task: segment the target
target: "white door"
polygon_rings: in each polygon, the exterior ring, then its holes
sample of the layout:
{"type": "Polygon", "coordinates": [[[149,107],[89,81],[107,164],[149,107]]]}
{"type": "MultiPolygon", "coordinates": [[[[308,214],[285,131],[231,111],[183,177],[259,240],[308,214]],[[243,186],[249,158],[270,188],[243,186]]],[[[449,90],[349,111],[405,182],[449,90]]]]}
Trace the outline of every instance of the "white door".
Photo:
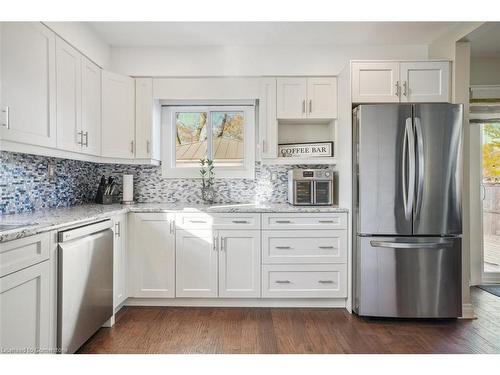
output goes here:
{"type": "Polygon", "coordinates": [[[260,260],[261,256],[260,251],[260,230],[218,230],[219,264],[219,297],[226,298],[260,298],[260,274],[261,264],[260,260]]]}
{"type": "Polygon", "coordinates": [[[96,65],[86,58],[82,56],[82,125],[83,139],[84,143],[83,148],[84,152],[91,155],[100,156],[101,152],[101,69],[96,65]]]}
{"type": "Polygon", "coordinates": [[[213,231],[208,229],[194,229],[190,230],[176,230],[176,297],[217,297],[217,275],[218,253],[213,231]]]}
{"type": "Polygon", "coordinates": [[[175,296],[175,245],[174,214],[162,213],[135,213],[131,216],[133,219],[131,229],[133,241],[131,249],[130,266],[131,272],[130,293],[132,297],[170,298],[175,296]]]}
{"type": "Polygon", "coordinates": [[[71,46],[60,38],[56,37],[56,95],[57,99],[56,103],[57,133],[57,148],[70,151],[81,151],[83,140],[81,125],[81,54],[71,46]]]}
{"type": "Polygon", "coordinates": [[[50,270],[49,261],[46,261],[0,278],[0,350],[4,353],[9,353],[9,350],[21,350],[44,349],[49,348],[50,323],[50,301],[49,276],[50,270]]]}
{"type": "Polygon", "coordinates": [[[307,78],[277,78],[277,119],[299,119],[307,117],[306,110],[307,88],[307,78]]]}
{"type": "Polygon", "coordinates": [[[115,310],[127,297],[126,277],[127,273],[127,216],[125,213],[114,218],[114,240],[113,263],[113,304],[115,310]]]}
{"type": "Polygon", "coordinates": [[[55,67],[55,34],[50,30],[38,22],[3,22],[0,26],[1,30],[0,53],[0,110],[0,138],[12,141],[40,146],[56,147],[56,90],[55,67]]]}
{"type": "Polygon", "coordinates": [[[447,61],[422,61],[420,62],[401,62],[400,66],[401,84],[401,102],[450,102],[450,63],[447,61]]]}
{"type": "Polygon", "coordinates": [[[106,157],[125,158],[134,158],[135,146],[134,140],[135,136],[135,80],[127,76],[121,75],[106,71],[102,71],[102,156],[106,157]]]}
{"type": "Polygon", "coordinates": [[[307,79],[307,114],[308,118],[323,119],[332,119],[337,117],[337,77],[311,77],[307,79]]]}
{"type": "Polygon", "coordinates": [[[352,62],[352,102],[357,103],[399,102],[400,98],[399,71],[399,62],[352,62]]]}
{"type": "Polygon", "coordinates": [[[276,113],[276,94],[277,96],[276,82],[276,78],[263,78],[261,85],[261,95],[259,99],[259,128],[260,142],[261,158],[277,158],[278,131],[276,113]]]}
{"type": "Polygon", "coordinates": [[[152,78],[139,78],[135,80],[136,100],[136,113],[135,111],[136,121],[135,137],[136,145],[136,158],[151,158],[152,153],[151,152],[152,144],[151,140],[153,121],[153,99],[152,78]]]}

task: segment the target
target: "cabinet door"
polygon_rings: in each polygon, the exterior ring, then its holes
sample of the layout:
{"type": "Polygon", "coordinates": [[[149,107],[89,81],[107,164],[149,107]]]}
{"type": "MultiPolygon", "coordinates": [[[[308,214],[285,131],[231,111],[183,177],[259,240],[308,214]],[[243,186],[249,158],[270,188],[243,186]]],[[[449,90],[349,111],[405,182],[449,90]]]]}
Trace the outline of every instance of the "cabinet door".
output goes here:
{"type": "Polygon", "coordinates": [[[217,248],[212,230],[200,229],[193,229],[188,231],[180,230],[176,231],[176,297],[217,297],[217,275],[218,255],[217,248]]]}
{"type": "Polygon", "coordinates": [[[277,78],[277,119],[299,119],[307,117],[306,113],[307,83],[306,78],[277,78]]]}
{"type": "Polygon", "coordinates": [[[278,133],[276,113],[276,96],[277,98],[276,82],[276,78],[263,78],[261,85],[261,96],[259,100],[259,128],[260,142],[261,158],[276,158],[277,156],[278,133]]]}
{"type": "Polygon", "coordinates": [[[98,156],[101,154],[101,69],[96,65],[86,58],[82,56],[82,128],[84,144],[83,151],[88,154],[98,156]]]}
{"type": "Polygon", "coordinates": [[[219,258],[219,297],[226,298],[256,298],[260,297],[260,271],[261,267],[260,256],[260,230],[218,230],[219,258]]]}
{"type": "Polygon", "coordinates": [[[307,95],[308,99],[307,106],[307,114],[308,118],[323,119],[332,119],[337,117],[337,78],[333,77],[312,77],[307,79],[307,95]]]}
{"type": "Polygon", "coordinates": [[[134,143],[135,133],[135,84],[132,78],[102,70],[102,156],[106,157],[125,158],[133,158],[135,145],[134,143]]]}
{"type": "Polygon", "coordinates": [[[399,102],[399,62],[352,62],[352,102],[357,103],[370,103],[393,102],[399,102]]]}
{"type": "Polygon", "coordinates": [[[12,141],[40,146],[56,147],[56,90],[55,67],[55,34],[40,23],[32,22],[5,22],[0,25],[1,48],[0,59],[0,109],[0,138],[12,141]]]}
{"type": "Polygon", "coordinates": [[[113,305],[115,310],[127,297],[126,279],[127,271],[127,216],[125,213],[114,218],[114,240],[113,263],[113,305]]]}
{"type": "Polygon", "coordinates": [[[135,80],[136,100],[135,106],[136,110],[135,114],[136,122],[135,136],[136,146],[136,158],[152,158],[152,145],[153,111],[152,78],[141,78],[135,80]]]}
{"type": "Polygon", "coordinates": [[[430,61],[424,61],[420,62],[402,62],[400,66],[401,72],[402,91],[401,98],[401,102],[450,102],[449,94],[450,76],[450,63],[447,61],[440,61],[436,62],[430,61]]]}
{"type": "Polygon", "coordinates": [[[174,231],[173,214],[161,213],[133,213],[133,244],[131,251],[132,255],[130,264],[131,272],[131,278],[130,291],[132,297],[149,297],[153,298],[170,297],[175,297],[175,236],[174,231]]]}
{"type": "Polygon", "coordinates": [[[79,52],[59,37],[56,40],[56,104],[57,132],[57,148],[70,151],[81,151],[83,140],[81,125],[81,56],[79,52]]]}
{"type": "Polygon", "coordinates": [[[32,350],[49,348],[50,322],[50,312],[49,308],[50,300],[49,277],[50,271],[49,262],[46,261],[0,278],[0,348],[5,354],[10,350],[32,350]]]}

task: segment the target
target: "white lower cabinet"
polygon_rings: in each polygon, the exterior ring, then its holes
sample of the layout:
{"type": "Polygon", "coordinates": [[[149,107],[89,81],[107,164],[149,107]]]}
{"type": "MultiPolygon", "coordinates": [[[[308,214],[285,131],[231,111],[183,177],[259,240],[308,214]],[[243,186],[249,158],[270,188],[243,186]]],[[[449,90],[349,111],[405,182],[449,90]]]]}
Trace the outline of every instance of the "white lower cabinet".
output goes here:
{"type": "Polygon", "coordinates": [[[213,231],[209,229],[194,229],[190,230],[176,230],[176,297],[198,297],[209,298],[217,297],[217,289],[218,279],[217,275],[218,261],[218,249],[216,245],[216,239],[213,231]]]}
{"type": "Polygon", "coordinates": [[[298,265],[263,265],[262,274],[262,285],[263,287],[262,296],[266,298],[343,298],[347,297],[347,268],[346,264],[330,264],[298,265]]]}
{"type": "Polygon", "coordinates": [[[168,213],[132,213],[130,218],[131,230],[131,245],[129,253],[129,269],[130,273],[129,284],[129,292],[131,297],[148,298],[175,297],[175,238],[174,223],[175,215],[168,213]]]}
{"type": "Polygon", "coordinates": [[[260,254],[260,230],[218,230],[219,252],[219,297],[226,298],[256,298],[260,297],[260,271],[261,267],[260,254]]]}
{"type": "Polygon", "coordinates": [[[0,278],[0,349],[5,353],[20,351],[30,353],[37,350],[49,349],[50,327],[50,270],[49,261],[45,261],[0,278]]]}
{"type": "Polygon", "coordinates": [[[114,231],[113,256],[113,305],[114,309],[124,302],[127,297],[127,234],[127,214],[122,214],[113,218],[114,226],[113,233],[114,231]]]}

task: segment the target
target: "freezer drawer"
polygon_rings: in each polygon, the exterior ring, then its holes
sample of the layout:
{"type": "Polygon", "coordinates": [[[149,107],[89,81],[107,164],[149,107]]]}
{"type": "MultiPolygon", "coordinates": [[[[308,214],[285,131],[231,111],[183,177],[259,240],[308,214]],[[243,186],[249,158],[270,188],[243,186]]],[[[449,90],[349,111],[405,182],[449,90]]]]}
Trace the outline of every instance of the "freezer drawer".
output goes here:
{"type": "Polygon", "coordinates": [[[357,237],[357,244],[355,256],[355,292],[354,311],[360,315],[386,317],[425,318],[448,318],[461,316],[461,238],[418,237],[357,237]]]}

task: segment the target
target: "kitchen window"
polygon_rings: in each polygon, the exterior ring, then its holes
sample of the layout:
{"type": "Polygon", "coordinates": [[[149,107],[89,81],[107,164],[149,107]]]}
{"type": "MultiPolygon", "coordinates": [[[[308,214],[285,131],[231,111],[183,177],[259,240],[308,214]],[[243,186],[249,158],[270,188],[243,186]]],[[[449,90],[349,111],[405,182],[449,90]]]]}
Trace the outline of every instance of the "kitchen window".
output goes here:
{"type": "Polygon", "coordinates": [[[186,177],[195,178],[199,177],[200,159],[210,159],[214,160],[216,178],[254,178],[255,146],[255,126],[254,119],[255,107],[251,105],[208,105],[179,105],[162,107],[163,127],[162,139],[164,143],[163,168],[163,177],[186,177]]]}

